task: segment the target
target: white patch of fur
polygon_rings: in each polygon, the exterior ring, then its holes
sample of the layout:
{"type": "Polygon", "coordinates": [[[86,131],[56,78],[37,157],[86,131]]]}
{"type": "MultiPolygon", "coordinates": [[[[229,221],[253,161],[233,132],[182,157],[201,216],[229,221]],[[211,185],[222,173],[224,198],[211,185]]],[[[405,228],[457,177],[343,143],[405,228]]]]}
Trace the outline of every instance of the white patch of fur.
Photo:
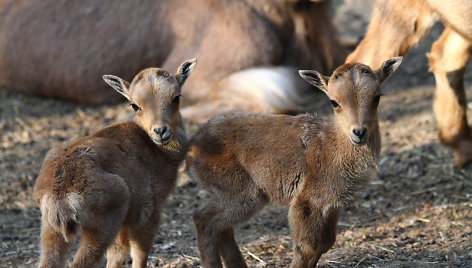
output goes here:
{"type": "Polygon", "coordinates": [[[234,73],[221,81],[221,95],[228,98],[241,98],[246,102],[251,102],[256,108],[258,112],[271,113],[281,113],[292,112],[296,113],[309,111],[313,109],[316,102],[316,98],[315,89],[303,80],[295,69],[284,67],[268,67],[264,68],[257,68],[249,69],[234,73]]]}
{"type": "Polygon", "coordinates": [[[78,215],[82,205],[83,201],[82,197],[78,194],[74,193],[70,193],[63,199],[59,199],[59,200],[48,194],[44,194],[41,199],[40,204],[40,208],[42,215],[42,221],[48,222],[51,227],[57,232],[62,234],[66,242],[69,242],[71,238],[71,234],[67,233],[66,226],[67,220],[70,219],[76,222],[79,222],[78,215]]]}
{"type": "Polygon", "coordinates": [[[325,218],[331,215],[330,214],[329,212],[334,208],[336,208],[336,206],[332,204],[327,204],[329,205],[325,205],[322,209],[322,216],[325,218]]]}
{"type": "Polygon", "coordinates": [[[72,209],[74,218],[72,218],[76,221],[78,221],[78,220],[77,216],[83,202],[83,199],[79,194],[75,193],[71,193],[67,195],[66,200],[67,198],[67,203],[71,209],[72,209]]]}

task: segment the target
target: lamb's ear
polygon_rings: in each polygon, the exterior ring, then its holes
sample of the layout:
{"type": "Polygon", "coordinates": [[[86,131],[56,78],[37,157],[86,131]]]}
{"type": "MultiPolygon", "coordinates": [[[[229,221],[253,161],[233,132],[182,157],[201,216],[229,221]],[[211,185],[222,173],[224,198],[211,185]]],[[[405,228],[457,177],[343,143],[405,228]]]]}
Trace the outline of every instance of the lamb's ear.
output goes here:
{"type": "Polygon", "coordinates": [[[319,72],[311,70],[300,70],[299,73],[302,78],[309,83],[313,85],[324,92],[327,93],[327,86],[329,78],[320,74],[319,72]]]}
{"type": "Polygon", "coordinates": [[[130,83],[116,76],[110,75],[104,75],[102,76],[105,82],[113,88],[119,93],[129,100],[130,100],[130,98],[128,92],[130,84],[130,83]]]}
{"type": "Polygon", "coordinates": [[[185,82],[190,74],[193,70],[197,62],[197,60],[195,59],[190,59],[181,64],[176,74],[176,77],[178,80],[181,87],[185,82]]]}
{"type": "Polygon", "coordinates": [[[400,57],[395,57],[387,60],[383,63],[381,67],[375,71],[379,77],[380,83],[381,84],[387,80],[399,66],[401,63],[403,59],[403,57],[399,56],[400,57]]]}

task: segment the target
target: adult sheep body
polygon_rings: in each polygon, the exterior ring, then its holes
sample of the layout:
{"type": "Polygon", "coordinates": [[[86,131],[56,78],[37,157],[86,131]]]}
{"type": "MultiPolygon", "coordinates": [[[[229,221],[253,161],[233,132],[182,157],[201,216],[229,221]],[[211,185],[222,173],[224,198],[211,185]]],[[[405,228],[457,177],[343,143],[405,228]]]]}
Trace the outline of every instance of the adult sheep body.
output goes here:
{"type": "Polygon", "coordinates": [[[115,102],[121,99],[109,91],[101,80],[102,73],[114,73],[128,80],[141,69],[152,66],[161,66],[167,69],[175,69],[185,58],[198,57],[201,68],[195,74],[182,101],[184,105],[197,104],[190,113],[183,110],[183,114],[198,114],[203,119],[218,112],[232,108],[275,113],[306,111],[311,104],[309,91],[297,74],[295,69],[308,68],[329,72],[342,61],[343,54],[333,34],[334,30],[329,18],[326,3],[314,3],[308,0],[286,1],[256,0],[169,0],[115,1],[109,0],[91,1],[57,0],[31,1],[0,0],[0,88],[19,90],[40,95],[96,104],[115,102]]]}
{"type": "Polygon", "coordinates": [[[472,133],[467,120],[467,100],[464,88],[464,72],[471,56],[472,46],[472,1],[466,0],[452,0],[448,1],[432,0],[377,0],[374,6],[372,18],[365,36],[354,52],[348,56],[346,62],[361,62],[377,68],[384,60],[393,56],[404,55],[426,35],[436,21],[441,20],[445,26],[443,33],[432,45],[431,52],[427,54],[430,65],[430,69],[434,74],[437,83],[433,105],[439,129],[439,137],[444,144],[452,148],[455,154],[455,167],[464,167],[472,162],[472,133]]]}

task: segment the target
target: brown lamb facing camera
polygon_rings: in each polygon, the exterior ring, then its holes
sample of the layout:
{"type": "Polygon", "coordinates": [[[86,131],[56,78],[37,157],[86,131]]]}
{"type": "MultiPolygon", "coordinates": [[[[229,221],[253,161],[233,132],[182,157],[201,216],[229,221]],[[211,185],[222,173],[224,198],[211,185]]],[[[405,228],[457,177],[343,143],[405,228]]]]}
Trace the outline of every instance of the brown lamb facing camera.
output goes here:
{"type": "Polygon", "coordinates": [[[196,210],[193,217],[197,232],[198,242],[203,267],[210,268],[226,267],[247,267],[234,238],[233,226],[247,220],[269,203],[276,205],[289,206],[288,218],[293,240],[293,258],[291,267],[315,267],[321,255],[330,249],[335,242],[336,228],[340,209],[352,203],[357,193],[363,190],[369,181],[378,175],[378,161],[381,145],[377,109],[381,94],[380,86],[400,65],[403,57],[395,57],[384,62],[378,70],[372,70],[369,66],[359,63],[345,64],[337,68],[329,79],[314,71],[300,71],[300,75],[307,81],[327,94],[333,106],[334,116],[332,120],[312,114],[305,114],[296,116],[233,112],[216,116],[209,120],[189,143],[189,151],[186,158],[188,174],[209,191],[210,196],[207,204],[196,210]]]}
{"type": "Polygon", "coordinates": [[[136,113],[135,121],[118,123],[105,128],[90,136],[78,139],[61,146],[54,147],[47,153],[34,189],[34,199],[40,207],[42,216],[40,267],[64,267],[70,243],[80,228],[82,232],[80,246],[70,267],[98,267],[105,253],[107,258],[107,267],[122,267],[130,251],[134,267],[146,267],[148,254],[158,227],[161,208],[175,185],[179,165],[183,161],[186,149],[187,139],[179,108],[179,99],[182,86],[196,64],[195,59],[182,63],[175,76],[160,68],[149,68],[142,71],[135,76],[131,84],[116,76],[104,75],[104,80],[117,91],[128,99],[136,113]]]}

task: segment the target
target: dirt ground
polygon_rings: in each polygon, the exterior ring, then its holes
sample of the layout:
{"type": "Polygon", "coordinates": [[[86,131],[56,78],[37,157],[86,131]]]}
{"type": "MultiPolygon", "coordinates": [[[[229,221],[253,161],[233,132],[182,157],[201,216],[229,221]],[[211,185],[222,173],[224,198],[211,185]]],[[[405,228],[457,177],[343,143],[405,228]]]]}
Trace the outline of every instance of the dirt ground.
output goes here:
{"type": "MultiPolygon", "coordinates": [[[[434,78],[427,70],[425,54],[441,28],[437,28],[422,45],[410,52],[397,74],[389,81],[380,106],[381,128],[383,144],[380,177],[371,182],[367,190],[353,206],[346,209],[340,218],[337,241],[333,248],[321,258],[319,267],[472,267],[472,171],[452,169],[452,152],[440,144],[437,137],[437,128],[431,107],[434,90],[434,78]]],[[[0,267],[34,267],[38,259],[39,253],[40,212],[32,200],[32,189],[44,155],[50,147],[91,133],[111,123],[127,119],[132,111],[126,104],[110,106],[92,107],[5,91],[0,92],[0,267]]],[[[154,244],[148,263],[150,267],[199,267],[199,262],[194,229],[191,220],[192,210],[207,199],[207,193],[182,174],[176,191],[171,196],[163,212],[162,223],[154,244]]],[[[268,207],[251,220],[237,227],[235,236],[250,267],[287,267],[291,260],[291,246],[285,208],[268,207]]],[[[472,69],[467,72],[466,85],[470,109],[472,105],[472,69]]],[[[472,112],[469,108],[469,118],[472,118],[472,112]]],[[[328,110],[324,105],[322,113],[328,110]]]]}

